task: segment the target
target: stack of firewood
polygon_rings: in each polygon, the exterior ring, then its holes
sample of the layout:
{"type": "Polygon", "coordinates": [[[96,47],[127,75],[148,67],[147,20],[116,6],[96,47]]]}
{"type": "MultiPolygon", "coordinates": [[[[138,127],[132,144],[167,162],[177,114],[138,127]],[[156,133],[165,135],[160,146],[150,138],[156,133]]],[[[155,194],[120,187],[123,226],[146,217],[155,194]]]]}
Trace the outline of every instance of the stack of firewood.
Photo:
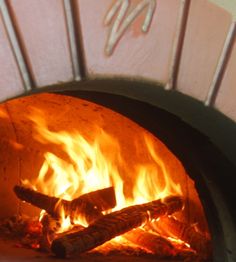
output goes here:
{"type": "Polygon", "coordinates": [[[32,204],[37,207],[46,211],[46,213],[41,221],[42,227],[42,231],[41,248],[52,251],[57,256],[61,258],[78,255],[84,252],[89,251],[105,243],[118,236],[142,248],[147,250],[158,257],[173,258],[179,258],[187,261],[205,261],[211,257],[211,253],[210,240],[204,235],[193,227],[183,223],[172,217],[173,213],[180,211],[184,208],[184,202],[182,198],[178,196],[171,196],[143,204],[131,206],[103,215],[104,211],[110,210],[116,206],[115,192],[113,187],[102,189],[85,194],[71,201],[48,196],[23,186],[15,186],[14,190],[17,196],[22,200],[32,204]],[[59,233],[61,208],[65,215],[69,217],[73,228],[66,232],[59,233]],[[87,227],[74,224],[75,218],[78,214],[84,217],[88,225],[87,227]],[[182,240],[182,244],[176,244],[168,238],[169,232],[173,235],[182,240]],[[191,248],[187,247],[184,242],[188,243],[191,248]]]}

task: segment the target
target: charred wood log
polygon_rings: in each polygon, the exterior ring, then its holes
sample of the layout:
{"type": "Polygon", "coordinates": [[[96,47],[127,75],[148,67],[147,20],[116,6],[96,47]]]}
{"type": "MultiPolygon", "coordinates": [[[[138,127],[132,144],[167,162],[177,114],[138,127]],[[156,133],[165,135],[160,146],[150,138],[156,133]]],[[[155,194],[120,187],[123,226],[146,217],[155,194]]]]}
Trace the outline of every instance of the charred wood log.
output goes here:
{"type": "Polygon", "coordinates": [[[44,215],[41,221],[42,227],[42,237],[40,241],[40,250],[43,251],[50,251],[51,242],[55,239],[57,231],[61,228],[61,224],[60,219],[53,217],[48,214],[44,214],[44,215]]]}
{"type": "Polygon", "coordinates": [[[73,219],[77,214],[84,215],[87,221],[90,222],[96,219],[101,215],[101,211],[113,208],[116,204],[115,193],[113,187],[103,189],[84,194],[77,198],[71,201],[66,200],[46,195],[29,188],[22,186],[15,186],[14,191],[18,197],[22,200],[27,202],[39,208],[44,210],[53,217],[60,217],[61,210],[63,209],[65,216],[69,216],[73,219]]]}
{"type": "Polygon", "coordinates": [[[76,224],[70,229],[65,232],[60,232],[61,228],[61,223],[60,219],[56,218],[53,217],[48,214],[44,214],[44,215],[41,221],[42,227],[42,237],[40,243],[40,250],[49,252],[50,250],[51,244],[54,239],[60,237],[64,236],[67,233],[72,233],[77,232],[84,229],[84,226],[76,224]]]}
{"type": "Polygon", "coordinates": [[[174,244],[168,239],[156,233],[151,232],[144,230],[146,229],[137,228],[121,236],[133,243],[150,251],[156,256],[160,258],[170,258],[179,259],[182,261],[193,261],[197,262],[198,260],[198,256],[195,251],[190,249],[183,245],[179,245],[174,244]]]}
{"type": "Polygon", "coordinates": [[[171,242],[166,238],[154,233],[146,231],[140,228],[137,228],[123,235],[123,237],[131,242],[144,248],[147,249],[157,256],[159,257],[163,257],[168,258],[166,257],[171,257],[176,254],[175,248],[171,242]]]}
{"type": "Polygon", "coordinates": [[[195,226],[191,225],[189,225],[180,221],[173,217],[164,217],[166,218],[161,218],[156,224],[160,231],[160,233],[169,235],[171,233],[172,235],[177,237],[186,242],[190,245],[192,249],[196,250],[199,255],[204,259],[207,259],[211,257],[212,253],[212,248],[210,238],[205,235],[201,232],[197,230],[195,226]]]}
{"type": "Polygon", "coordinates": [[[123,234],[150,221],[150,220],[157,219],[162,216],[169,215],[183,208],[183,200],[179,197],[174,196],[154,201],[144,204],[131,206],[104,216],[98,219],[89,226],[83,230],[72,234],[68,234],[63,237],[57,239],[52,242],[51,250],[59,257],[64,257],[69,256],[75,254],[79,254],[86,251],[90,250],[106,242],[115,237],[123,234]]]}

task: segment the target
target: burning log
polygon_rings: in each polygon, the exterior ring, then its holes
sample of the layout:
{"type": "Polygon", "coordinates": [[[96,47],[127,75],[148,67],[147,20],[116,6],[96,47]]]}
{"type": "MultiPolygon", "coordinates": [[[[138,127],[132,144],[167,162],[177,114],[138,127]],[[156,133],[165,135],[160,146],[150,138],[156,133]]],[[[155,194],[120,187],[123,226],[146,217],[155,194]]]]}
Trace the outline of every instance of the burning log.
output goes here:
{"type": "Polygon", "coordinates": [[[39,208],[44,210],[53,217],[60,217],[60,213],[63,208],[65,216],[69,216],[72,218],[78,214],[84,215],[87,221],[90,222],[96,219],[102,215],[101,212],[102,211],[113,208],[116,204],[115,193],[113,187],[103,189],[84,194],[77,198],[71,201],[66,200],[55,197],[45,195],[32,189],[21,186],[15,186],[14,191],[19,198],[39,208]]]}
{"type": "Polygon", "coordinates": [[[51,250],[59,257],[64,257],[69,256],[75,254],[79,254],[86,251],[90,250],[110,240],[115,237],[123,234],[150,221],[150,220],[157,219],[162,216],[169,215],[183,208],[183,200],[179,197],[175,196],[171,196],[163,199],[154,201],[144,204],[131,206],[104,216],[98,219],[89,226],[83,230],[79,232],[68,234],[60,238],[55,239],[52,243],[51,250]]]}
{"type": "Polygon", "coordinates": [[[171,242],[167,239],[157,234],[146,231],[140,228],[137,228],[123,235],[123,237],[131,242],[151,251],[154,254],[159,257],[165,257],[165,258],[173,256],[176,253],[175,248],[171,242]]]}
{"type": "Polygon", "coordinates": [[[70,233],[77,232],[85,228],[81,225],[74,225],[72,228],[65,232],[60,233],[57,231],[59,231],[61,227],[61,223],[60,219],[54,218],[47,214],[45,214],[42,219],[41,221],[42,227],[42,237],[40,243],[40,250],[45,251],[50,251],[51,244],[54,239],[65,235],[66,233],[70,233]]]}
{"type": "Polygon", "coordinates": [[[169,239],[158,234],[157,233],[149,232],[143,229],[139,228],[137,228],[121,236],[133,243],[150,251],[156,256],[160,258],[170,258],[172,257],[176,259],[180,259],[184,261],[198,261],[198,256],[195,251],[188,248],[182,244],[182,245],[178,244],[178,245],[172,243],[169,239]]]}
{"type": "Polygon", "coordinates": [[[157,226],[160,230],[162,234],[170,234],[170,233],[175,236],[186,242],[190,245],[192,249],[196,250],[200,256],[204,259],[208,259],[211,255],[212,248],[210,239],[208,238],[202,233],[196,230],[195,226],[189,225],[178,220],[173,217],[164,217],[166,218],[162,218],[157,222],[157,226]]]}
{"type": "Polygon", "coordinates": [[[44,214],[44,215],[41,221],[42,227],[42,237],[40,241],[40,250],[45,251],[50,251],[50,248],[52,240],[55,239],[56,235],[56,232],[60,229],[61,225],[60,219],[52,217],[48,214],[44,214]]]}

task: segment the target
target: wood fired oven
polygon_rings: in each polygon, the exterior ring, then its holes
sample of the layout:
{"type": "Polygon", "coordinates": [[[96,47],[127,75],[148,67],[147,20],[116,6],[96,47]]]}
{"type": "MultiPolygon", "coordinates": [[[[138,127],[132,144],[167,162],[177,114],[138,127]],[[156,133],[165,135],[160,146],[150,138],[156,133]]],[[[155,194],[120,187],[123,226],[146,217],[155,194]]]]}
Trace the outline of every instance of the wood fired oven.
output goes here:
{"type": "MultiPolygon", "coordinates": [[[[165,168],[169,170],[173,184],[180,184],[182,197],[187,200],[185,210],[177,218],[198,228],[209,236],[213,250],[212,261],[235,261],[235,247],[236,241],[234,199],[236,143],[235,136],[236,126],[235,79],[236,31],[235,21],[236,9],[232,1],[208,0],[116,0],[112,1],[106,0],[95,1],[91,0],[42,0],[38,1],[22,0],[1,0],[0,5],[0,61],[0,98],[2,102],[0,106],[0,183],[0,219],[6,219],[20,213],[32,217],[39,215],[39,210],[19,201],[12,190],[15,185],[26,179],[31,183],[36,180],[43,167],[46,152],[47,160],[54,155],[66,161],[68,157],[62,149],[71,142],[64,143],[59,138],[60,132],[70,132],[79,131],[89,140],[96,137],[93,125],[97,123],[101,135],[105,131],[118,140],[122,153],[119,159],[116,144],[104,146],[104,152],[117,162],[123,159],[133,167],[129,170],[124,168],[124,163],[118,169],[123,180],[130,186],[137,175],[133,168],[138,162],[147,161],[149,169],[146,183],[153,172],[164,173],[165,168]],[[154,151],[149,148],[149,156],[145,149],[150,144],[141,142],[141,136],[147,136],[156,143],[154,151]],[[42,129],[47,133],[54,133],[57,142],[44,138],[42,129]],[[167,158],[164,167],[157,161],[159,157],[154,152],[160,147],[160,159],[167,158]],[[150,159],[159,163],[155,168],[149,163],[150,159]],[[42,130],[38,137],[36,130],[42,130]]],[[[22,248],[15,248],[6,241],[1,241],[0,250],[0,261],[45,261],[53,258],[22,248]]],[[[155,261],[158,257],[126,256],[122,253],[115,257],[116,260],[144,261],[148,259],[155,261]]],[[[99,261],[104,260],[103,256],[80,256],[81,261],[89,259],[99,261]]],[[[50,184],[41,185],[41,190],[35,185],[37,190],[46,193],[50,184]]],[[[128,198],[132,191],[128,186],[124,191],[128,198]]],[[[91,158],[85,160],[88,171],[91,164],[91,158]]],[[[163,180],[152,182],[153,186],[164,183],[163,180]]],[[[104,257],[108,260],[114,259],[114,254],[104,257]]]]}

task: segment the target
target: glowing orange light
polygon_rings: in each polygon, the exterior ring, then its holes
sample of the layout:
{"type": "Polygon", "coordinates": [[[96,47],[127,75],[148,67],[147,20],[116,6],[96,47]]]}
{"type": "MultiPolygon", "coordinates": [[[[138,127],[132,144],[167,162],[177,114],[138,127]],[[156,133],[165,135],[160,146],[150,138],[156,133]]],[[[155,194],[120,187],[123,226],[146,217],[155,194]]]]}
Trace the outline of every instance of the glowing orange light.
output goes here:
{"type": "MultiPolygon", "coordinates": [[[[180,186],[171,180],[171,176],[162,157],[157,153],[153,144],[153,138],[143,131],[143,136],[144,144],[151,160],[149,164],[137,163],[135,167],[136,175],[129,191],[132,192],[128,198],[124,193],[124,182],[119,170],[119,165],[129,165],[122,157],[120,146],[117,140],[99,127],[95,127],[96,131],[96,135],[92,141],[90,141],[77,132],[68,132],[62,131],[56,132],[49,129],[42,113],[38,110],[34,109],[30,118],[33,123],[36,132],[35,137],[38,141],[44,144],[52,144],[60,146],[65,154],[63,158],[51,152],[47,152],[43,155],[45,160],[41,167],[37,180],[32,182],[26,180],[22,183],[32,186],[36,190],[49,195],[59,197],[67,200],[71,200],[82,194],[114,185],[117,202],[117,206],[112,211],[136,204],[140,204],[170,195],[182,195],[180,186]],[[161,179],[164,183],[158,183],[161,179]]],[[[67,230],[72,226],[69,218],[65,216],[64,211],[60,210],[62,218],[60,232],[67,230]]],[[[73,223],[87,226],[85,219],[79,214],[74,219],[73,223]]],[[[112,241],[121,242],[125,240],[121,237],[117,237],[112,241]]],[[[42,212],[40,218],[41,220],[45,212],[42,212]]]]}

